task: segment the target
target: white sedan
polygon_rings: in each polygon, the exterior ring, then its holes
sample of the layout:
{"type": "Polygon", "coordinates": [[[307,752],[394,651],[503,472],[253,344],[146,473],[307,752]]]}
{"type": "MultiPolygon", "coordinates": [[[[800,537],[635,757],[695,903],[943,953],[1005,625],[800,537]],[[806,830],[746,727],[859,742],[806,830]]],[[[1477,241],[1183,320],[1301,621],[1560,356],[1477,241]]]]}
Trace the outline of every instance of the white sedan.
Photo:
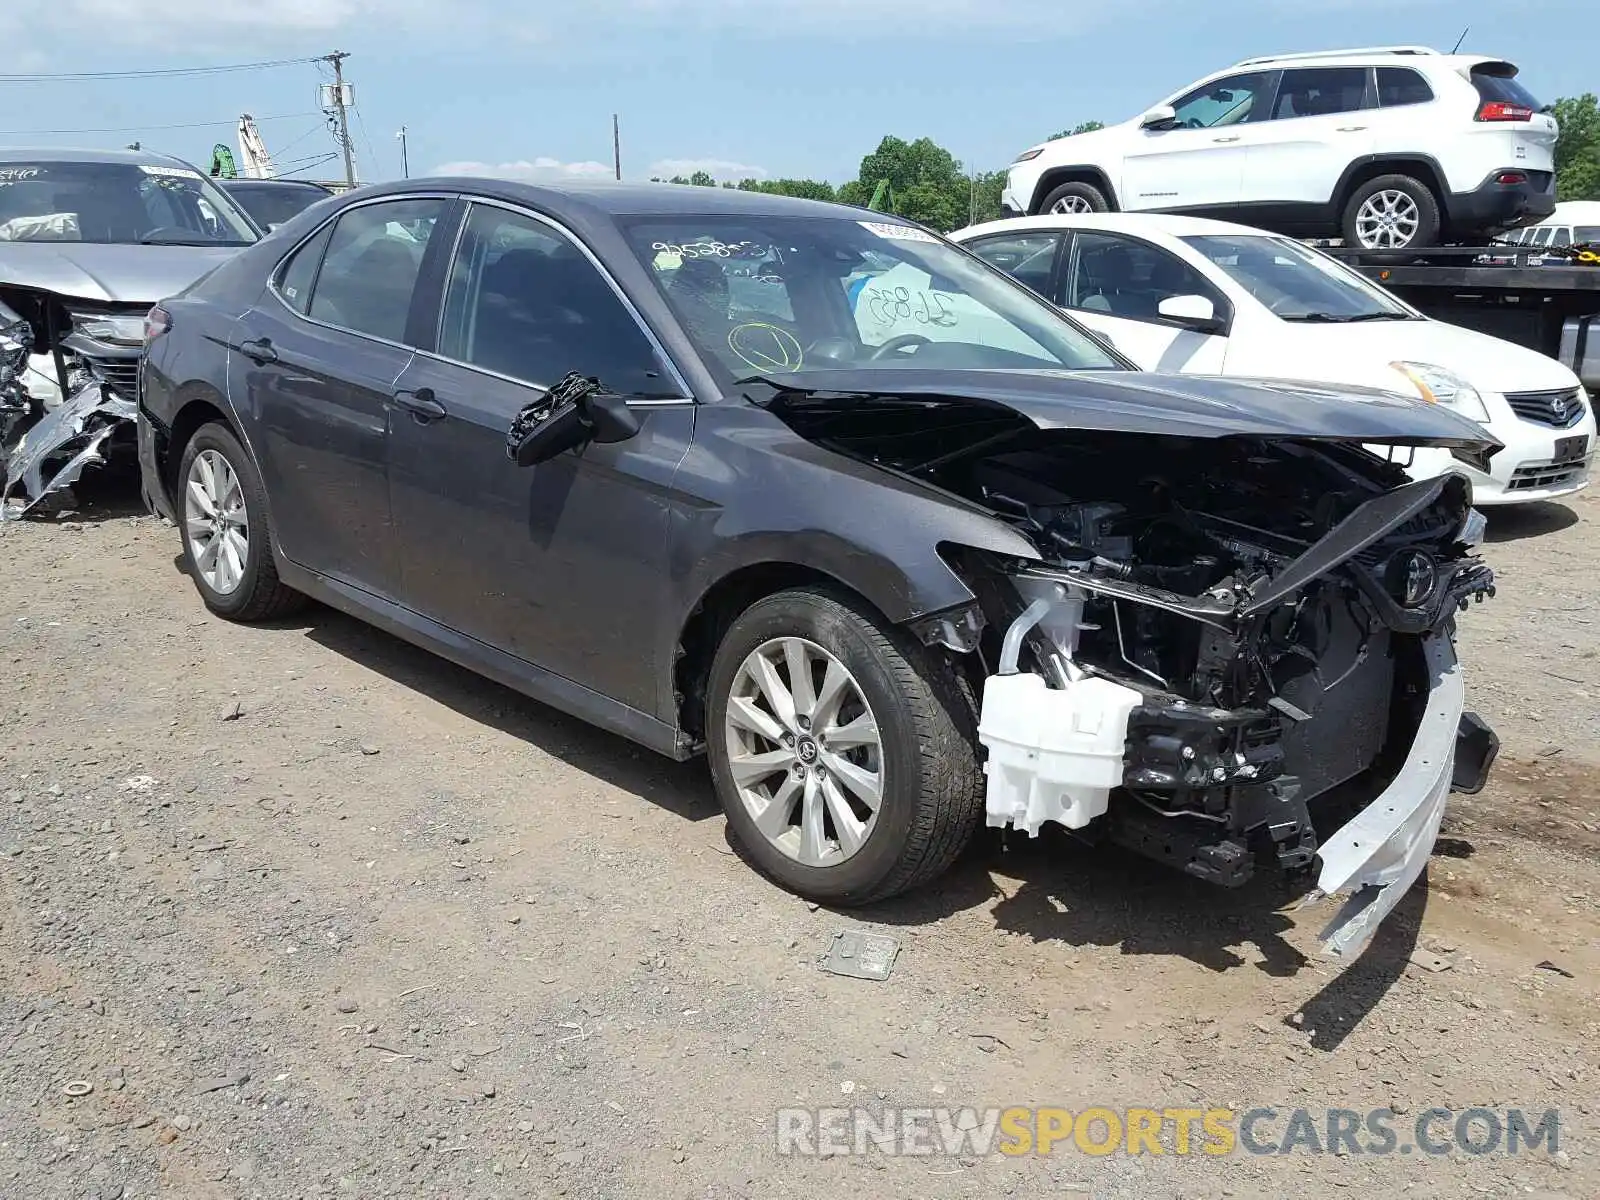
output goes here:
{"type": "Polygon", "coordinates": [[[1096,214],[1004,220],[959,230],[950,237],[1061,306],[1145,370],[1286,379],[1380,388],[1448,406],[1482,424],[1505,446],[1487,464],[1460,461],[1444,450],[1391,450],[1414,478],[1456,470],[1470,477],[1479,506],[1548,499],[1572,494],[1588,485],[1597,424],[1578,376],[1552,358],[1501,339],[1432,320],[1335,260],[1297,241],[1235,224],[1186,217],[1146,214],[1096,214]]]}

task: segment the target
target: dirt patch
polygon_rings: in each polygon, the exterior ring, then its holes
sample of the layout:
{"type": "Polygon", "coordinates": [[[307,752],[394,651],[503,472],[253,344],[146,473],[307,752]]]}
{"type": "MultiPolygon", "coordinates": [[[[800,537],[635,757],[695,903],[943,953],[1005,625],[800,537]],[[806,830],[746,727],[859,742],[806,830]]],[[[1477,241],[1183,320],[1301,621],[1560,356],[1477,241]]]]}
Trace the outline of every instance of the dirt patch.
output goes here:
{"type": "Polygon", "coordinates": [[[0,621],[0,959],[0,1195],[23,1197],[585,1197],[1062,1196],[1283,1196],[1336,1187],[1380,1195],[1600,1195],[1595,1129],[1599,893],[1591,835],[1600,727],[1567,689],[1593,687],[1587,621],[1600,564],[1595,503],[1582,500],[1572,522],[1491,543],[1502,595],[1461,618],[1474,703],[1502,733],[1505,757],[1488,790],[1455,804],[1440,854],[1364,956],[1347,967],[1321,958],[1315,936],[1334,906],[1300,908],[1268,879],[1232,894],[1060,838],[986,838],[937,886],[861,913],[817,910],[769,886],[734,854],[701,768],[665,762],[324,609],[273,627],[235,627],[209,617],[175,564],[176,533],[124,509],[0,528],[8,607],[0,621]],[[780,1107],[866,1105],[1397,1108],[1401,1127],[1431,1106],[1562,1109],[1562,1155],[1092,1157],[1068,1146],[1049,1156],[780,1158],[773,1116],[780,1107]],[[899,937],[903,950],[887,983],[843,979],[817,969],[834,932],[859,926],[899,937]],[[1415,964],[1420,951],[1451,963],[1439,974],[1415,964]]]}

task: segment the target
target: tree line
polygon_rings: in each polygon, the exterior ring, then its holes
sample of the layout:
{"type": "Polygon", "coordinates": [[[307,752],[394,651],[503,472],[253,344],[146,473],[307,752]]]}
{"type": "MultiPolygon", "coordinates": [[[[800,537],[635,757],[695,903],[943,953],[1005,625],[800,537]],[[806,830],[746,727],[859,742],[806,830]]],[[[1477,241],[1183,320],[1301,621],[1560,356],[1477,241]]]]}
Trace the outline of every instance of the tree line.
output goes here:
{"type": "MultiPolygon", "coordinates": [[[[947,232],[970,224],[999,218],[1006,170],[974,171],[967,168],[950,152],[926,136],[910,141],[889,134],[861,161],[857,177],[837,186],[823,180],[788,178],[764,180],[752,178],[720,184],[724,187],[872,207],[947,232]]],[[[1594,94],[1557,100],[1551,109],[1561,128],[1555,155],[1560,200],[1600,200],[1600,104],[1594,94]]],[[[674,176],[667,182],[699,186],[719,187],[717,179],[701,170],[689,176],[674,176]]],[[[1099,121],[1088,121],[1054,135],[1053,140],[1104,128],[1099,121]]]]}

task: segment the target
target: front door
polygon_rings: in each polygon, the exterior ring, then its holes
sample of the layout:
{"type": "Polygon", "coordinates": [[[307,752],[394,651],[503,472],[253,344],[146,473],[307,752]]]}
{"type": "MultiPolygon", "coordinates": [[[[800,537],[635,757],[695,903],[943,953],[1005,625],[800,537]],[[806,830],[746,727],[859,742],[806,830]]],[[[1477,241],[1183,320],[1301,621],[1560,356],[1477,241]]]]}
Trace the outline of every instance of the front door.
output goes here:
{"type": "Polygon", "coordinates": [[[1210,301],[1218,318],[1225,323],[1232,314],[1227,298],[1190,265],[1167,250],[1140,239],[1098,231],[1074,232],[1060,274],[1058,303],[1086,325],[1110,339],[1116,348],[1144,370],[1202,374],[1222,374],[1228,342],[1224,333],[1198,332],[1160,314],[1160,302],[1179,296],[1200,296],[1210,301]]]}
{"type": "Polygon", "coordinates": [[[1285,70],[1267,120],[1252,122],[1242,130],[1246,155],[1242,199],[1245,205],[1272,205],[1269,224],[1292,226],[1297,219],[1311,227],[1323,213],[1347,167],[1372,151],[1379,116],[1365,66],[1324,66],[1285,70]]]}
{"type": "Polygon", "coordinates": [[[650,658],[666,567],[667,499],[672,479],[692,440],[695,408],[632,313],[573,239],[541,217],[491,204],[473,203],[450,271],[436,346],[417,355],[396,383],[389,471],[406,605],[441,625],[641,710],[655,713],[660,665],[650,658]],[[507,454],[506,432],[516,414],[571,371],[598,378],[610,390],[630,396],[642,429],[625,442],[587,445],[530,468],[518,467],[507,454]]]}
{"type": "Polygon", "coordinates": [[[1243,134],[1245,125],[1258,118],[1270,98],[1276,72],[1251,72],[1216,80],[1175,101],[1176,122],[1169,128],[1138,130],[1125,157],[1119,197],[1124,211],[1201,210],[1226,213],[1240,201],[1246,155],[1243,134]]]}
{"type": "Polygon", "coordinates": [[[352,207],[306,242],[283,265],[256,305],[235,326],[229,353],[229,391],[253,441],[272,506],[272,518],[279,546],[290,560],[340,582],[392,599],[397,579],[386,470],[390,406],[394,385],[414,353],[405,342],[408,313],[429,234],[448,202],[434,199],[412,199],[352,207]]]}

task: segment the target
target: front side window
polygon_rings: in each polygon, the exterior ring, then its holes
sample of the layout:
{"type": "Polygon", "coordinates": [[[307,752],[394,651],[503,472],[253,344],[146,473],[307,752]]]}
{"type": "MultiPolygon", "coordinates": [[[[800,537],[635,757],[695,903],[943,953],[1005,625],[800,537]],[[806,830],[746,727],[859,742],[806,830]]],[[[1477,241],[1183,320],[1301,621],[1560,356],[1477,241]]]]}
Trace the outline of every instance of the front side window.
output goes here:
{"type": "Polygon", "coordinates": [[[1550,244],[1554,232],[1553,227],[1546,226],[1535,229],[1530,240],[1532,244],[1542,246],[1550,244]]]}
{"type": "Polygon", "coordinates": [[[1594,226],[1580,226],[1575,228],[1573,238],[1574,242],[1580,245],[1600,243],[1600,225],[1594,226]]]}
{"type": "Polygon", "coordinates": [[[1258,301],[1283,320],[1303,322],[1338,322],[1419,319],[1386,292],[1331,258],[1290,239],[1266,235],[1197,235],[1182,239],[1225,272],[1258,301]]]}
{"type": "Polygon", "coordinates": [[[1551,240],[1551,245],[1556,246],[1569,246],[1571,243],[1571,230],[1567,227],[1558,227],[1555,232],[1551,240]]]}
{"type": "Polygon", "coordinates": [[[1039,294],[1048,296],[1051,290],[1053,266],[1062,235],[1039,233],[1017,233],[996,235],[967,243],[968,249],[994,266],[1012,276],[1039,294]]]}
{"type": "Polygon", "coordinates": [[[1379,104],[1383,107],[1392,107],[1431,102],[1434,98],[1433,91],[1424,77],[1418,72],[1409,68],[1379,67],[1376,71],[1376,76],[1379,104]]]}
{"type": "Polygon", "coordinates": [[[403,343],[414,290],[428,242],[446,206],[446,201],[432,198],[390,200],[349,209],[337,219],[312,293],[309,316],[339,327],[393,342],[403,343]]]}
{"type": "Polygon", "coordinates": [[[629,241],[672,311],[707,363],[732,379],[816,371],[929,367],[939,369],[1112,369],[1123,365],[1061,314],[1011,280],[934,235],[900,222],[842,218],[751,215],[637,219],[625,225],[629,241]]]}
{"type": "Polygon", "coordinates": [[[1360,110],[1365,102],[1367,71],[1362,67],[1321,67],[1285,70],[1273,109],[1273,119],[1331,115],[1360,110]]]}
{"type": "Polygon", "coordinates": [[[241,246],[255,242],[258,235],[236,208],[206,177],[189,167],[119,162],[11,161],[0,163],[0,240],[110,244],[241,246]]]}
{"type": "Polygon", "coordinates": [[[1273,76],[1273,72],[1254,72],[1224,78],[1197,88],[1173,103],[1177,126],[1183,128],[1216,128],[1264,118],[1273,76]]]}
{"type": "Polygon", "coordinates": [[[1112,234],[1082,231],[1074,236],[1074,249],[1063,284],[1063,306],[1137,320],[1160,320],[1159,303],[1179,295],[1202,295],[1221,308],[1221,298],[1199,272],[1170,253],[1148,243],[1112,234]]]}
{"type": "Polygon", "coordinates": [[[442,356],[546,388],[573,371],[597,378],[610,390],[628,395],[668,396],[677,394],[647,335],[591,261],[561,231],[531,217],[488,205],[473,205],[450,273],[438,344],[442,356]]]}

